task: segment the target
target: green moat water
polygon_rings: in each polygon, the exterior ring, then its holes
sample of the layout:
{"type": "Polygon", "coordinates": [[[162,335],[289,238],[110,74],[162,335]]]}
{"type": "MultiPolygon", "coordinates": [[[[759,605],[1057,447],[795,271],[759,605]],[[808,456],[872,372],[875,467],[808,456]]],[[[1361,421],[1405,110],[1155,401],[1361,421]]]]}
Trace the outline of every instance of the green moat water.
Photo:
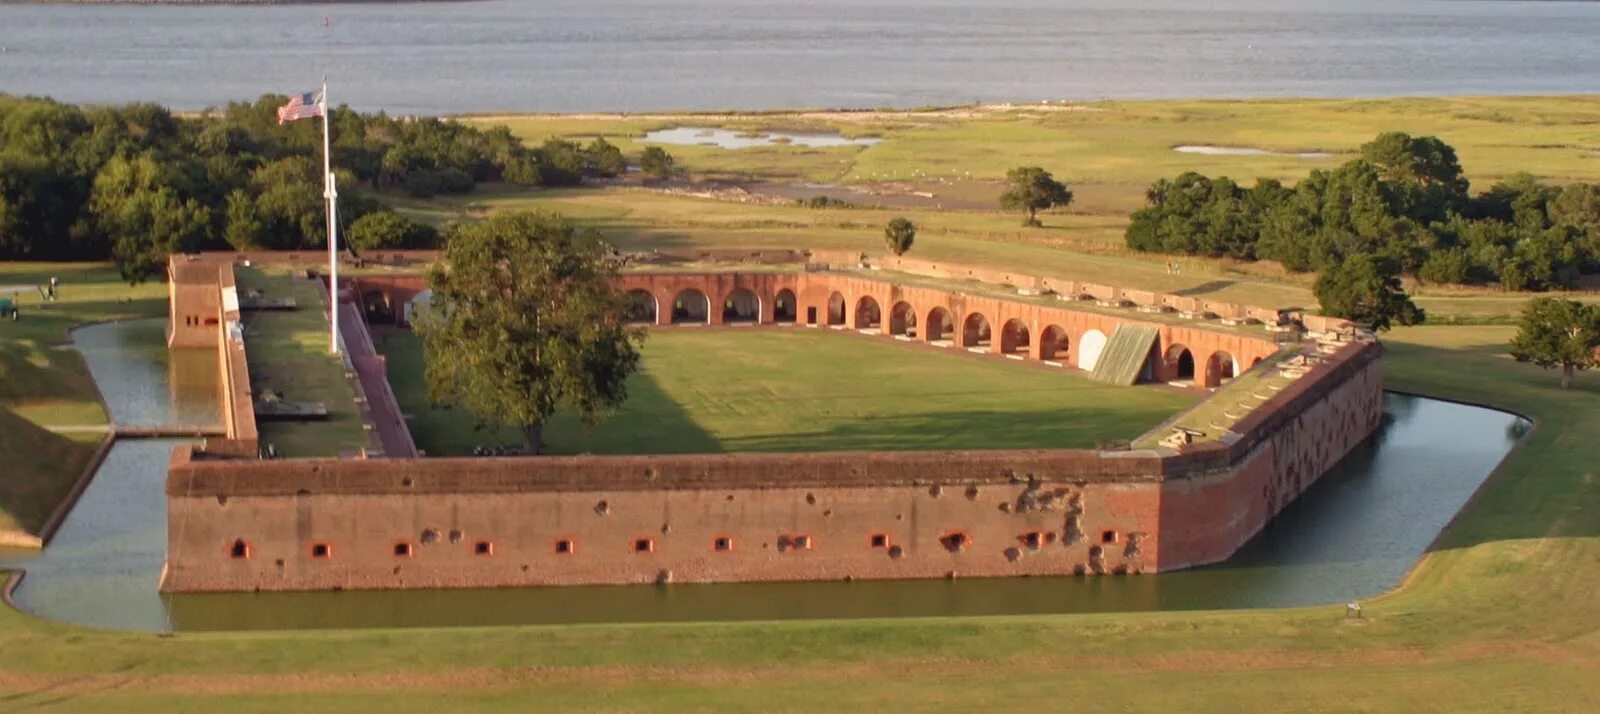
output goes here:
{"type": "MultiPolygon", "coordinates": [[[[1386,420],[1380,433],[1352,453],[1228,562],[1216,566],[1156,575],[1050,578],[597,587],[516,589],[191,595],[162,597],[156,590],[165,546],[164,475],[173,440],[119,441],[47,550],[31,558],[0,553],[0,560],[29,571],[15,596],[21,607],[43,617],[108,628],[143,630],[205,630],[979,615],[1302,606],[1370,597],[1393,587],[1529,426],[1527,421],[1505,412],[1391,393],[1385,400],[1386,420]]],[[[202,389],[170,388],[190,381],[186,363],[163,369],[159,333],[144,322],[80,329],[76,337],[109,401],[124,393],[129,404],[112,404],[112,413],[215,419],[216,399],[202,389]],[[106,390],[106,381],[155,380],[106,390]]]]}

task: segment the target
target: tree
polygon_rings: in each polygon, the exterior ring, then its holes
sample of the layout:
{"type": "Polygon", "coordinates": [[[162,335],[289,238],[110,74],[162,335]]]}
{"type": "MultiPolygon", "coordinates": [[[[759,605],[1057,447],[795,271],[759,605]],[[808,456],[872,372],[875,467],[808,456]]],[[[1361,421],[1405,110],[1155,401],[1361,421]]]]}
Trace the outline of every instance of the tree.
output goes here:
{"type": "Polygon", "coordinates": [[[348,246],[357,250],[366,250],[386,248],[414,249],[435,247],[438,240],[438,232],[431,226],[389,211],[377,211],[363,216],[350,225],[344,236],[345,242],[348,246]]]}
{"type": "Polygon", "coordinates": [[[911,221],[903,217],[898,217],[889,221],[884,230],[885,245],[895,256],[901,256],[912,247],[915,237],[916,227],[911,221]]]}
{"type": "Polygon", "coordinates": [[[1050,173],[1039,167],[1016,167],[1007,172],[1007,188],[1000,198],[1001,207],[1005,210],[1017,211],[1022,210],[1028,212],[1023,226],[1041,226],[1036,216],[1037,212],[1057,206],[1068,206],[1073,199],[1073,194],[1065,185],[1054,179],[1050,173]]]}
{"type": "Polygon", "coordinates": [[[1565,390],[1571,387],[1575,371],[1600,366],[1600,307],[1586,305],[1572,300],[1552,298],[1538,298],[1527,304],[1520,321],[1518,333],[1510,344],[1510,354],[1519,362],[1531,362],[1546,369],[1558,367],[1562,369],[1561,386],[1565,390]]]}
{"type": "Polygon", "coordinates": [[[534,454],[542,450],[542,429],[558,407],[573,408],[586,423],[593,423],[627,398],[626,379],[638,368],[642,331],[627,326],[631,301],[614,287],[619,267],[595,232],[579,230],[555,213],[513,212],[494,215],[482,224],[455,227],[450,231],[441,262],[429,270],[428,283],[433,292],[427,321],[421,325],[429,396],[433,404],[456,403],[482,420],[502,422],[520,428],[534,454]]]}
{"type": "Polygon", "coordinates": [[[675,160],[669,153],[659,146],[651,146],[644,149],[640,158],[640,168],[645,174],[658,179],[664,179],[670,176],[673,171],[675,160]]]}
{"type": "Polygon", "coordinates": [[[1313,287],[1323,315],[1348,319],[1380,331],[1389,329],[1395,321],[1403,325],[1420,324],[1425,318],[1425,312],[1415,305],[1404,291],[1399,276],[1398,266],[1391,260],[1368,254],[1357,254],[1325,269],[1313,287]]]}
{"type": "Polygon", "coordinates": [[[626,170],[626,161],[620,149],[606,141],[603,137],[597,137],[585,150],[588,161],[588,171],[595,175],[610,178],[622,173],[626,170]]]}

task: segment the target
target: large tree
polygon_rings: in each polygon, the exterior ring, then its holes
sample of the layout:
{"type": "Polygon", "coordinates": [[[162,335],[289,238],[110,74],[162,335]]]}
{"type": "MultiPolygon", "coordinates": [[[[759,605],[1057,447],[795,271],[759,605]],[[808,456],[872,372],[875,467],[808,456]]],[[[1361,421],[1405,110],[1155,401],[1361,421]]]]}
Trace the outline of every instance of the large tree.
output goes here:
{"type": "Polygon", "coordinates": [[[1380,331],[1389,329],[1396,322],[1402,325],[1420,324],[1425,318],[1425,312],[1415,305],[1404,291],[1397,265],[1391,260],[1368,254],[1357,254],[1325,269],[1313,287],[1324,315],[1348,319],[1380,331]]]}
{"type": "Polygon", "coordinates": [[[458,404],[482,420],[509,424],[522,430],[531,451],[541,451],[543,427],[559,406],[574,410],[586,423],[593,423],[626,400],[626,380],[638,367],[642,331],[627,326],[630,301],[614,287],[619,265],[595,232],[579,230],[558,215],[540,211],[496,214],[483,223],[452,228],[440,262],[427,273],[432,295],[427,318],[418,326],[423,335],[429,398],[436,404],[458,404]]]}
{"type": "Polygon", "coordinates": [[[1047,171],[1040,167],[1015,167],[1007,172],[1006,189],[999,199],[1003,210],[1026,211],[1025,226],[1040,226],[1036,212],[1058,206],[1066,207],[1073,199],[1073,193],[1047,171]]]}
{"type": "Polygon", "coordinates": [[[1510,353],[1517,361],[1530,362],[1545,368],[1561,368],[1561,388],[1570,388],[1575,371],[1600,366],[1600,307],[1586,305],[1572,300],[1552,298],[1540,298],[1529,302],[1519,322],[1519,332],[1510,344],[1510,353]]]}
{"type": "Polygon", "coordinates": [[[901,256],[911,248],[915,240],[916,227],[911,221],[903,217],[897,217],[887,223],[884,230],[884,237],[886,246],[895,256],[901,256]]]}

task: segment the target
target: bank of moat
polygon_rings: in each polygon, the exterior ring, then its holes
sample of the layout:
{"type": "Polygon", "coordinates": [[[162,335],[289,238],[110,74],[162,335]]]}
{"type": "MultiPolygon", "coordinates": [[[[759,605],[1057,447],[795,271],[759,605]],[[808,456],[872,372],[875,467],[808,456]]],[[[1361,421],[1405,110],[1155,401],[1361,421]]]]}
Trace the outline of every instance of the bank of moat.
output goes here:
{"type": "Polygon", "coordinates": [[[260,295],[240,295],[233,275],[236,261],[316,269],[313,254],[189,255],[172,260],[170,346],[216,346],[227,437],[175,449],[168,474],[168,548],[161,588],[170,592],[968,577],[1134,573],[1177,569],[1224,560],[1379,425],[1382,411],[1381,345],[1349,324],[1291,312],[905,259],[815,253],[705,254],[647,261],[624,272],[619,287],[635,297],[635,319],[656,329],[787,326],[845,330],[1084,372],[1112,384],[1171,383],[1209,391],[1206,400],[1133,443],[1144,448],[453,458],[419,457],[368,334],[368,321],[403,324],[423,284],[419,268],[431,254],[385,252],[375,258],[389,269],[362,271],[336,289],[346,362],[370,446],[349,458],[264,459],[240,318],[243,310],[272,307],[260,295]]]}

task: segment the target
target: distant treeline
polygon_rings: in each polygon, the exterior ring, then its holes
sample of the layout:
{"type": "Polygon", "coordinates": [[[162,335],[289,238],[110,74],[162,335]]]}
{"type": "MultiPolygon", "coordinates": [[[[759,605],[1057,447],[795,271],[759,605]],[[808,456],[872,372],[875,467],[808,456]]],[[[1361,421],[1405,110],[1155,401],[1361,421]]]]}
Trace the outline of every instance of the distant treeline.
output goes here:
{"type": "MultiPolygon", "coordinates": [[[[319,119],[277,124],[276,111],[287,99],[273,94],[192,117],[176,116],[161,106],[81,107],[45,99],[0,96],[0,260],[115,260],[131,281],[155,275],[169,253],[214,249],[296,249],[326,246],[319,119]]],[[[389,192],[417,197],[472,191],[479,182],[502,182],[532,186],[576,185],[587,176],[613,176],[626,169],[621,151],[601,138],[586,146],[554,139],[536,148],[526,147],[504,127],[482,129],[450,121],[366,115],[342,107],[332,110],[333,161],[340,185],[339,215],[352,247],[429,247],[439,240],[435,228],[389,212],[375,197],[389,192]]]]}
{"type": "Polygon", "coordinates": [[[1134,213],[1126,235],[1127,246],[1143,251],[1278,261],[1291,271],[1321,271],[1359,256],[1369,257],[1400,273],[1433,283],[1497,284],[1511,291],[1573,288],[1581,275],[1600,271],[1600,185],[1579,183],[1555,188],[1526,175],[1514,176],[1472,197],[1453,148],[1436,138],[1387,133],[1360,148],[1361,157],[1333,170],[1316,170],[1292,188],[1264,178],[1248,189],[1226,178],[1213,179],[1192,172],[1153,184],[1147,192],[1147,207],[1134,213]]]}

